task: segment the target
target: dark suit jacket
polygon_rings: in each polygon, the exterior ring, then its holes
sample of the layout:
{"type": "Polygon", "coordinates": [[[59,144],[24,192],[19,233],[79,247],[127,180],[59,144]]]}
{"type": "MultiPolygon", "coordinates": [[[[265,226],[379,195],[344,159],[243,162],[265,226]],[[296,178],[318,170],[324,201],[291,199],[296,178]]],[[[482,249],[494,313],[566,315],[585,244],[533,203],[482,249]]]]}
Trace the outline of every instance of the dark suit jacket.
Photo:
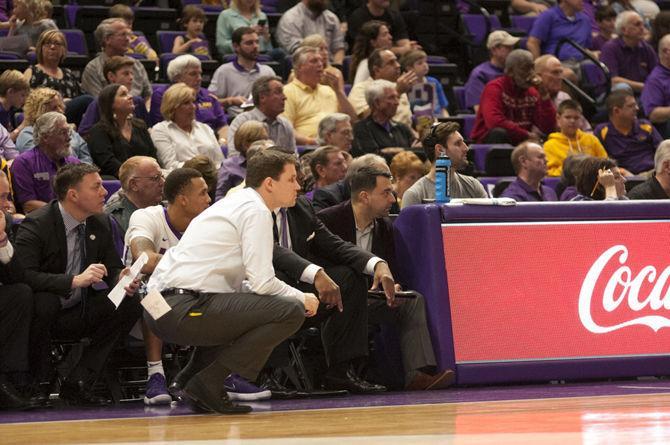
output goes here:
{"type": "MultiPolygon", "coordinates": [[[[329,230],[344,240],[352,243],[356,243],[356,226],[351,201],[348,200],[344,202],[318,212],[317,215],[329,230]]],[[[376,256],[385,260],[389,265],[394,276],[397,276],[397,270],[396,266],[393,227],[389,218],[377,218],[373,229],[372,238],[372,253],[376,256]]]]}
{"type": "Polygon", "coordinates": [[[288,209],[287,214],[292,246],[292,251],[275,245],[273,255],[273,264],[276,269],[284,273],[290,278],[298,282],[301,275],[308,265],[315,264],[324,267],[335,265],[347,265],[359,272],[363,272],[367,263],[373,255],[359,248],[354,244],[344,241],[330,232],[316,216],[311,204],[305,197],[299,197],[295,206],[288,209]]]}
{"type": "MultiPolygon", "coordinates": [[[[19,261],[16,248],[14,254],[8,264],[4,264],[0,263],[0,283],[5,284],[12,284],[25,282],[23,270],[19,261]]],[[[14,245],[12,241],[13,236],[12,233],[14,229],[12,222],[12,216],[5,212],[5,218],[6,224],[5,231],[10,242],[14,245]]]]}
{"type": "Polygon", "coordinates": [[[350,198],[350,188],[346,180],[341,180],[324,187],[316,189],[313,195],[312,202],[314,209],[318,211],[342,202],[350,198]]]}
{"type": "MultiPolygon", "coordinates": [[[[58,205],[58,201],[54,200],[45,206],[29,214],[21,224],[17,233],[15,245],[17,255],[26,273],[26,281],[35,291],[49,292],[65,298],[70,294],[73,276],[65,273],[67,265],[67,249],[65,227],[58,205]]],[[[115,251],[108,219],[105,214],[90,216],[86,221],[86,266],[95,263],[102,263],[107,267],[108,275],[104,280],[111,290],[118,280],[118,276],[123,267],[121,261],[115,251]]]]}

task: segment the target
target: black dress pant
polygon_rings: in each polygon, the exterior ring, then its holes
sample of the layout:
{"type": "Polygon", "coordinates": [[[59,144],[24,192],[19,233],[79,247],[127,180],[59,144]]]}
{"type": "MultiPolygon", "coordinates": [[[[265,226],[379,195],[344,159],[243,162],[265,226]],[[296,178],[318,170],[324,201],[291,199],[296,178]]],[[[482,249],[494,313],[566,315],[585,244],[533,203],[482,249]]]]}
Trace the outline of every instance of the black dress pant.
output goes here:
{"type": "Polygon", "coordinates": [[[76,341],[88,336],[92,342],[84,349],[80,360],[70,374],[72,380],[94,380],[103,367],[116,342],[127,335],[142,314],[138,296],[126,297],[117,309],[104,293],[89,290],[84,309],[81,302],[70,308],[62,309],[59,297],[53,294],[40,292],[34,294],[35,304],[34,318],[30,334],[31,349],[30,354],[31,369],[35,379],[39,382],[51,379],[53,375],[53,368],[50,362],[50,351],[52,338],[62,341],[76,341]]]}
{"type": "Polygon", "coordinates": [[[33,292],[27,284],[17,283],[19,284],[0,285],[0,374],[18,372],[24,372],[28,371],[29,330],[33,313],[33,292]]]}

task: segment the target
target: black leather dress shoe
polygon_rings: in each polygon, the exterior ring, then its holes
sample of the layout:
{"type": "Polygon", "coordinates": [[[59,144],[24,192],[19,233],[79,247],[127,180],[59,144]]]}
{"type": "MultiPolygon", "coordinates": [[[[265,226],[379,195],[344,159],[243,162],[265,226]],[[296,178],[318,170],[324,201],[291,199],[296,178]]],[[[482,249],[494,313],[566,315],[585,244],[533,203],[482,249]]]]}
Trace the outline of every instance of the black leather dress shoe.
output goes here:
{"type": "Polygon", "coordinates": [[[346,372],[336,373],[329,373],[324,376],[324,387],[327,389],[346,390],[352,393],[363,394],[377,393],[386,391],[386,387],[368,382],[358,376],[351,366],[346,372]]]}
{"type": "Polygon", "coordinates": [[[37,406],[32,401],[21,396],[11,383],[7,381],[4,377],[0,377],[0,410],[25,410],[34,408],[37,406]]]}
{"type": "Polygon", "coordinates": [[[97,396],[92,393],[90,389],[92,385],[90,382],[86,382],[82,380],[74,381],[67,380],[62,383],[60,390],[59,398],[68,404],[80,406],[101,406],[108,405],[112,402],[106,398],[97,396]]]}
{"type": "Polygon", "coordinates": [[[243,414],[251,412],[252,408],[246,405],[239,405],[232,402],[229,398],[226,392],[222,388],[217,391],[210,390],[206,385],[202,383],[198,376],[195,376],[190,379],[183,392],[187,398],[191,400],[196,407],[204,411],[215,412],[223,414],[243,414]]]}

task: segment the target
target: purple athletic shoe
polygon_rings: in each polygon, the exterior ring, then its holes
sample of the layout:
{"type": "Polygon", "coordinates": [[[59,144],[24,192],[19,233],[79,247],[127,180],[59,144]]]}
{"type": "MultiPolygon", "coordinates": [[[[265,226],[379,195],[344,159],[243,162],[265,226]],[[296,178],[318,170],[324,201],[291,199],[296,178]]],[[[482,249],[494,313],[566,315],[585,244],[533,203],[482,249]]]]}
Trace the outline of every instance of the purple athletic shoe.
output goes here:
{"type": "Polygon", "coordinates": [[[165,377],[160,373],[154,373],[147,382],[144,400],[145,405],[168,405],[173,401],[167,389],[165,377]]]}
{"type": "Polygon", "coordinates": [[[271,397],[271,390],[264,390],[250,383],[240,376],[236,374],[231,374],[224,380],[224,388],[227,392],[230,399],[233,400],[252,401],[259,400],[265,400],[271,397]]]}

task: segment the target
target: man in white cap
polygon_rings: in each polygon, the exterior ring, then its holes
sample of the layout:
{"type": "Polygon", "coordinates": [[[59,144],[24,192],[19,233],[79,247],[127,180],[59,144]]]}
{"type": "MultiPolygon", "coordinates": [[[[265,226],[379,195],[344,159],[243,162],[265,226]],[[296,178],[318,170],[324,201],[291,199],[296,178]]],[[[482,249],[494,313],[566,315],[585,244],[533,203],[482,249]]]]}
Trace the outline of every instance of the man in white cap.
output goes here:
{"type": "Polygon", "coordinates": [[[465,85],[465,108],[473,108],[476,113],[479,106],[480,97],[485,85],[490,81],[495,79],[503,75],[506,57],[514,48],[520,39],[511,35],[507,32],[502,30],[498,30],[490,33],[487,40],[487,45],[490,55],[490,60],[479,65],[473,69],[465,85]]]}

